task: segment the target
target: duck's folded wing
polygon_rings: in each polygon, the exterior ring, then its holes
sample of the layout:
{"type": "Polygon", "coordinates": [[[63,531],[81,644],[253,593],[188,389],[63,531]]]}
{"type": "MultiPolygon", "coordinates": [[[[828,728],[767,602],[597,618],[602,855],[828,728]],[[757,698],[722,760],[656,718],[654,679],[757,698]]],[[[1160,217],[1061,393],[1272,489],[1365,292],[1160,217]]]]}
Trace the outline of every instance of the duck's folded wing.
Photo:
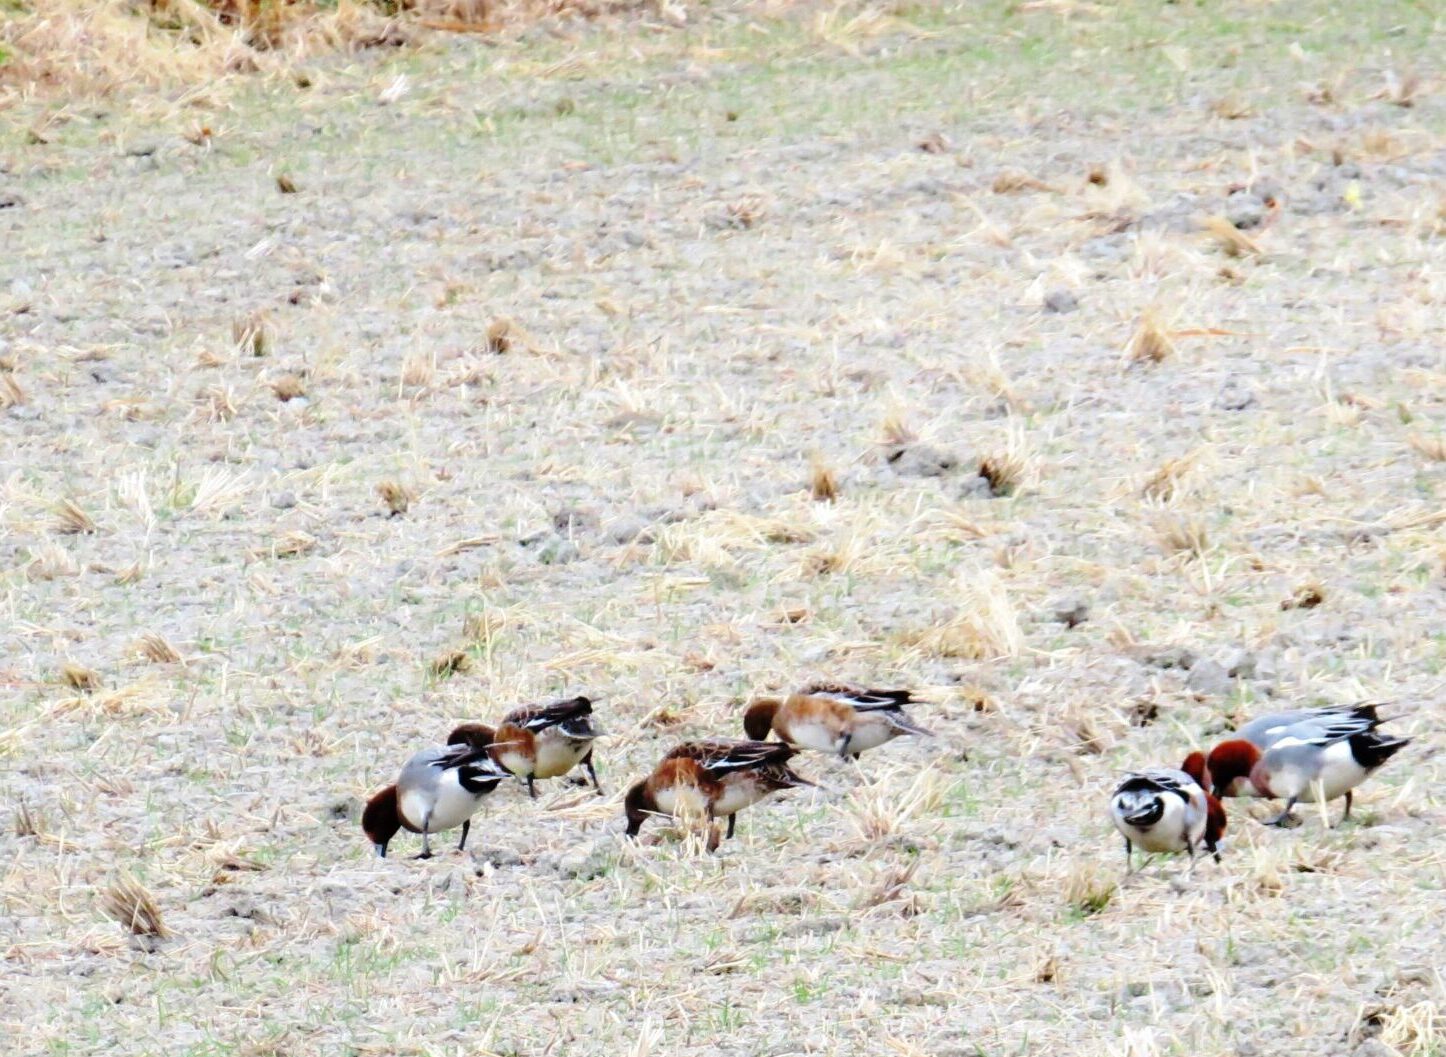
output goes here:
{"type": "Polygon", "coordinates": [[[915,701],[911,691],[856,687],[847,684],[825,683],[816,683],[802,690],[803,695],[826,697],[844,702],[861,711],[884,709],[896,709],[901,706],[915,701]]]}
{"type": "Polygon", "coordinates": [[[539,731],[590,715],[592,711],[592,703],[585,695],[541,705],[524,707],[509,713],[505,721],[534,733],[539,731]]]}
{"type": "Polygon", "coordinates": [[[670,751],[665,758],[685,757],[694,760],[706,771],[715,776],[731,771],[755,769],[785,762],[794,755],[794,749],[780,742],[736,741],[724,739],[710,739],[682,744],[670,751]]]}
{"type": "Polygon", "coordinates": [[[1320,746],[1327,745],[1373,731],[1382,721],[1369,716],[1346,713],[1341,713],[1323,717],[1298,725],[1291,730],[1283,741],[1293,741],[1320,746]]]}

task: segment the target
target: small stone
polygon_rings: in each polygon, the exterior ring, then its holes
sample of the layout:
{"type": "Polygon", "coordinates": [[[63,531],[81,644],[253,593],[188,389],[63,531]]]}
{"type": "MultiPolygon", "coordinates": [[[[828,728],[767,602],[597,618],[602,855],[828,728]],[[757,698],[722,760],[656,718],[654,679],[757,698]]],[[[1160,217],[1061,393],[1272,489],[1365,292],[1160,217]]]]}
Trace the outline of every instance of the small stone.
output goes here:
{"type": "Polygon", "coordinates": [[[958,468],[961,462],[955,454],[926,444],[894,445],[886,451],[885,459],[894,472],[904,476],[933,477],[945,476],[958,468]]]}
{"type": "Polygon", "coordinates": [[[499,868],[523,865],[523,859],[514,851],[504,848],[473,848],[470,853],[473,861],[479,873],[485,868],[499,868]]]}
{"type": "Polygon", "coordinates": [[[1193,650],[1183,646],[1167,646],[1150,649],[1142,656],[1143,664],[1164,669],[1178,668],[1183,669],[1190,669],[1196,662],[1197,656],[1193,650]]]}
{"type": "Polygon", "coordinates": [[[294,508],[297,504],[298,500],[294,492],[287,490],[276,493],[270,501],[273,508],[285,510],[294,508]]]}
{"type": "Polygon", "coordinates": [[[1218,662],[1207,658],[1197,660],[1191,667],[1186,683],[1187,688],[1195,693],[1220,696],[1227,695],[1233,690],[1234,684],[1226,668],[1218,662]]]}
{"type": "Polygon", "coordinates": [[[647,542],[653,537],[652,522],[645,517],[630,514],[621,516],[609,522],[605,531],[608,539],[615,544],[624,544],[636,541],[647,542]]]}
{"type": "Polygon", "coordinates": [[[1247,409],[1257,403],[1257,398],[1253,390],[1247,386],[1235,380],[1231,379],[1225,383],[1215,401],[1215,406],[1221,410],[1230,411],[1239,411],[1247,409]]]}
{"type": "Polygon", "coordinates": [[[566,564],[578,559],[581,553],[577,545],[570,540],[555,535],[537,545],[535,553],[537,559],[540,563],[549,565],[566,564]]]}
{"type": "Polygon", "coordinates": [[[1052,314],[1065,314],[1078,310],[1079,304],[1077,297],[1067,289],[1060,288],[1052,290],[1045,295],[1043,302],[1045,311],[1052,314]]]}
{"type": "Polygon", "coordinates": [[[1055,602],[1052,607],[1053,619],[1069,628],[1073,628],[1089,620],[1090,610],[1089,604],[1083,599],[1076,597],[1067,597],[1055,602]]]}
{"type": "Polygon", "coordinates": [[[1231,678],[1250,679],[1256,677],[1256,667],[1257,659],[1254,653],[1244,648],[1237,648],[1229,652],[1222,662],[1222,666],[1231,678]]]}
{"type": "Polygon", "coordinates": [[[595,513],[578,507],[565,507],[555,511],[552,515],[552,523],[555,530],[565,536],[571,536],[596,530],[598,526],[598,519],[595,513]]]}
{"type": "Polygon", "coordinates": [[[1268,207],[1263,199],[1255,193],[1241,191],[1230,194],[1225,207],[1225,217],[1235,227],[1240,230],[1248,230],[1260,226],[1267,214],[1268,207]]]}

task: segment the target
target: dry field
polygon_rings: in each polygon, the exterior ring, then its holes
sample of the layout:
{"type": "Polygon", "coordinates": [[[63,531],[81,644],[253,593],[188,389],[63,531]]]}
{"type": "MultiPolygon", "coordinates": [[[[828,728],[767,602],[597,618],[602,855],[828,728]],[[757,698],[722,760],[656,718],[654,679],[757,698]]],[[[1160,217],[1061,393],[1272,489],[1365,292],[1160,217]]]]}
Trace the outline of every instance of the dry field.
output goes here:
{"type": "Polygon", "coordinates": [[[661,5],[610,23],[561,23],[502,39],[446,34],[402,48],[298,56],[201,84],[166,77],[92,94],[0,87],[0,788],[15,821],[0,833],[0,1048],[8,1055],[1004,1055],[1441,1057],[1446,1051],[1443,673],[1446,649],[1446,27],[1432,3],[1227,0],[1166,5],[1055,0],[1017,5],[661,5]],[[1224,865],[1155,860],[1129,880],[1103,808],[1122,769],[1177,761],[1254,709],[1383,698],[1416,741],[1368,786],[1351,825],[1262,828],[1269,805],[1233,803],[1224,865]],[[716,856],[662,824],[622,840],[621,789],[680,737],[733,732],[749,693],[821,676],[914,687],[935,703],[916,714],[941,737],[891,744],[851,767],[808,757],[798,767],[822,784],[753,808],[716,856]],[[356,824],[362,799],[456,720],[579,690],[600,696],[602,799],[566,782],[500,790],[478,820],[470,854],[376,860],[356,824]]]}

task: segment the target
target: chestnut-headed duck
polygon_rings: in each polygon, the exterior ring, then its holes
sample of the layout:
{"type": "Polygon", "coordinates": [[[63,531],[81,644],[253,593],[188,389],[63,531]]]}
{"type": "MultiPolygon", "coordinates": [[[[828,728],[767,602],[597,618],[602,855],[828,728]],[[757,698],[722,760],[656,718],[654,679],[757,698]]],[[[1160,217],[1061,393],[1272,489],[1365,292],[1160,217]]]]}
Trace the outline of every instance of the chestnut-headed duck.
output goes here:
{"type": "Polygon", "coordinates": [[[918,703],[911,691],[870,689],[838,684],[815,684],[784,698],[760,697],[751,701],[744,714],[744,729],[749,738],[762,741],[770,732],[791,746],[830,753],[857,760],[861,753],[903,735],[933,736],[931,732],[915,723],[903,710],[904,705],[918,703]]]}
{"type": "Polygon", "coordinates": [[[470,830],[471,816],[479,809],[483,798],[510,775],[495,763],[485,750],[460,744],[422,750],[413,756],[403,767],[395,784],[386,787],[370,799],[363,812],[362,825],[380,857],[385,857],[389,842],[401,828],[423,834],[423,851],[417,858],[426,859],[432,856],[429,840],[431,834],[462,826],[458,850],[463,850],[470,830]]]}
{"type": "Polygon", "coordinates": [[[714,850],[719,842],[713,829],[713,819],[728,818],[726,838],[734,837],[737,813],[774,792],[812,784],[787,767],[796,750],[783,743],[724,739],[709,739],[680,744],[665,755],[651,774],[628,789],[624,803],[628,837],[636,837],[648,815],[653,814],[707,819],[709,851],[714,850]]]}
{"type": "Polygon", "coordinates": [[[1206,785],[1209,781],[1205,758],[1202,753],[1191,753],[1181,769],[1160,768],[1128,773],[1115,789],[1110,802],[1110,812],[1113,823],[1124,838],[1128,873],[1133,869],[1133,851],[1135,847],[1147,853],[1188,852],[1193,872],[1198,848],[1203,846],[1218,862],[1220,858],[1218,844],[1226,825],[1224,809],[1208,792],[1206,785]]]}
{"type": "Polygon", "coordinates": [[[1341,821],[1350,819],[1354,789],[1409,743],[1411,739],[1387,737],[1376,730],[1385,720],[1378,717],[1372,705],[1352,709],[1313,710],[1309,716],[1272,732],[1266,745],[1239,737],[1220,743],[1210,753],[1209,766],[1216,789],[1229,795],[1268,797],[1286,800],[1285,808],[1267,825],[1283,825],[1292,819],[1296,803],[1324,803],[1344,796],[1345,808],[1341,821]]]}
{"type": "Polygon", "coordinates": [[[536,798],[535,780],[564,776],[580,763],[584,766],[598,795],[602,793],[592,758],[593,741],[603,734],[592,722],[592,702],[585,695],[544,704],[521,707],[507,714],[494,732],[483,724],[462,724],[449,735],[449,742],[464,742],[476,745],[484,742],[493,759],[514,776],[526,781],[530,796],[536,798]]]}

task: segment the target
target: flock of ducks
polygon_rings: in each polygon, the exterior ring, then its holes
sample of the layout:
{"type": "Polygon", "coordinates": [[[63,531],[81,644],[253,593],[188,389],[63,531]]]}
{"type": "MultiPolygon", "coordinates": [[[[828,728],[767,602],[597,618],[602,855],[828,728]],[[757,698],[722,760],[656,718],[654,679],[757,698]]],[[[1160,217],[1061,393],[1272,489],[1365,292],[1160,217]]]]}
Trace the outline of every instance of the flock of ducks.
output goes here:
{"type": "Polygon", "coordinates": [[[1188,852],[1191,871],[1201,847],[1219,861],[1219,843],[1226,829],[1227,819],[1220,797],[1261,797],[1285,800],[1284,809],[1266,825],[1288,825],[1296,803],[1326,803],[1342,797],[1346,800],[1342,821],[1350,817],[1354,789],[1411,741],[1378,733],[1382,719],[1373,703],[1271,713],[1248,722],[1207,754],[1191,752],[1178,769],[1164,768],[1130,772],[1116,788],[1110,802],[1110,816],[1125,841],[1127,873],[1133,869],[1133,852],[1188,852]]]}
{"type": "MultiPolygon", "coordinates": [[[[1325,803],[1343,797],[1348,819],[1355,789],[1410,741],[1381,734],[1377,704],[1361,704],[1271,713],[1247,723],[1208,753],[1191,752],[1178,769],[1160,768],[1129,772],[1114,790],[1109,805],[1110,817],[1124,839],[1128,873],[1134,869],[1134,853],[1188,852],[1191,872],[1201,849],[1218,860],[1227,820],[1221,797],[1264,797],[1286,801],[1270,825],[1287,825],[1297,803],[1325,803]]],[[[814,784],[791,770],[790,761],[802,749],[853,759],[902,735],[932,736],[904,711],[907,705],[920,703],[909,690],[880,690],[820,682],[784,697],[756,697],[742,715],[746,740],[720,738],[683,742],[666,753],[650,774],[630,786],[623,800],[627,836],[636,837],[650,815],[706,822],[708,850],[718,847],[717,822],[726,819],[726,838],[734,836],[737,813],[779,791],[814,784]]],[[[405,763],[395,783],[374,794],[363,811],[362,826],[380,857],[402,829],[422,835],[421,859],[431,857],[430,835],[462,827],[458,849],[464,851],[472,818],[485,797],[510,777],[524,782],[535,799],[537,780],[563,777],[581,765],[599,796],[603,793],[593,761],[594,741],[604,733],[594,724],[592,700],[582,696],[512,710],[496,728],[475,721],[456,726],[443,746],[421,750],[405,763]]]]}
{"type": "MultiPolygon", "coordinates": [[[[815,684],[784,698],[755,698],[744,713],[745,740],[719,738],[685,742],[668,751],[650,774],[630,787],[623,801],[628,835],[636,837],[649,815],[706,820],[709,851],[719,844],[715,821],[727,819],[726,837],[734,836],[737,813],[777,791],[813,784],[787,766],[799,749],[810,749],[857,761],[860,754],[902,735],[932,736],[903,711],[916,700],[908,690],[875,690],[835,684],[815,684]]],[[[423,835],[422,859],[432,856],[429,835],[462,827],[458,850],[465,849],[471,818],[487,795],[509,776],[524,781],[533,797],[537,780],[564,776],[581,764],[586,768],[596,792],[602,792],[592,760],[594,740],[603,734],[593,723],[591,699],[581,696],[510,711],[495,730],[482,723],[465,723],[452,730],[446,746],[422,750],[406,762],[396,782],[372,796],[362,815],[362,827],[381,857],[401,829],[423,835]]]]}

